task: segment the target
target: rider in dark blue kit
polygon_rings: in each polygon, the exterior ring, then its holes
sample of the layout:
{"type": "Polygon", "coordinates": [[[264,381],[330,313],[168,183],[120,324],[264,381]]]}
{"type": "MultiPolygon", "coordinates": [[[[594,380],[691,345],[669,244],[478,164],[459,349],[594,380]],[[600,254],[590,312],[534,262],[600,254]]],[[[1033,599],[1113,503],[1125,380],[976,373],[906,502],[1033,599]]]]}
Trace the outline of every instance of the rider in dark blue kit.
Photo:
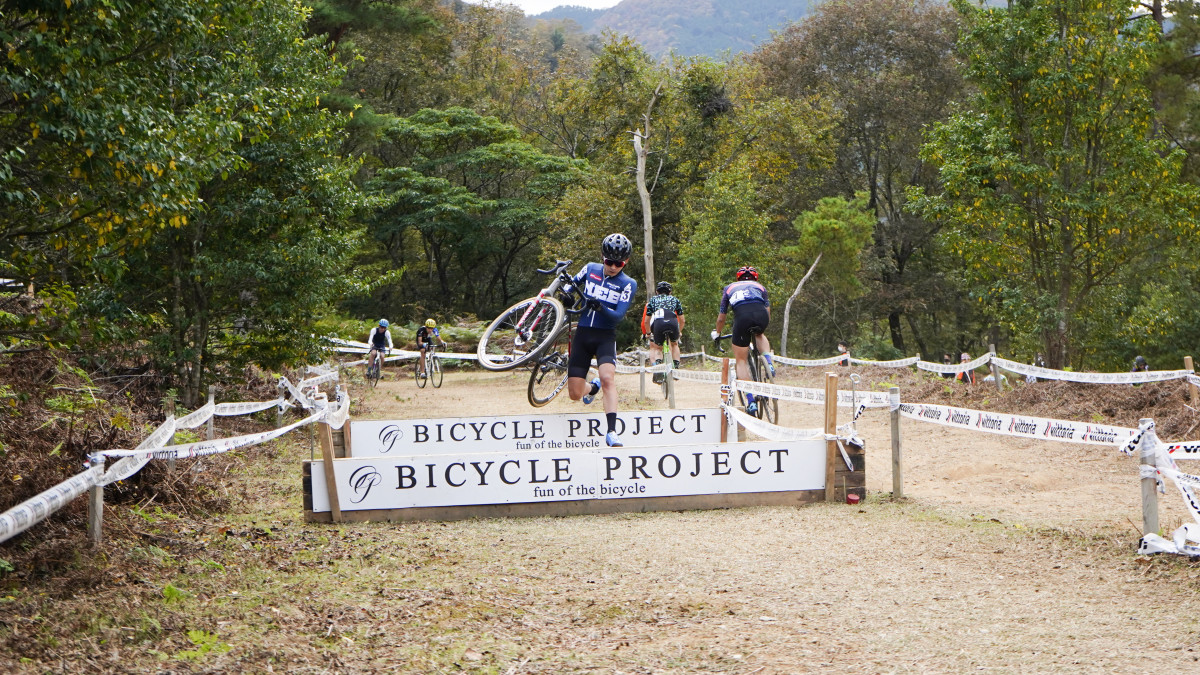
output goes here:
{"type": "MultiPolygon", "coordinates": [[[[732,309],[734,314],[731,342],[736,360],[737,379],[749,380],[748,358],[750,341],[754,339],[773,376],[774,366],[770,345],[765,333],[770,321],[770,305],[767,290],[759,281],[759,271],[751,266],[744,266],[738,270],[735,282],[730,284],[723,290],[715,329],[711,338],[716,339],[725,326],[727,313],[732,309]]],[[[747,392],[747,412],[752,415],[757,413],[757,405],[754,395],[747,392]]]]}
{"type": "Polygon", "coordinates": [[[607,422],[606,442],[608,446],[623,446],[622,441],[616,431],[617,407],[617,392],[615,387],[616,341],[616,326],[624,317],[631,304],[637,289],[637,283],[622,271],[632,251],[632,244],[623,234],[615,233],[606,237],[602,243],[603,263],[587,263],[573,278],[573,282],[585,299],[587,307],[578,320],[568,363],[568,392],[571,399],[590,404],[602,389],[607,422]],[[597,362],[599,377],[587,382],[586,378],[593,356],[597,362]]]}

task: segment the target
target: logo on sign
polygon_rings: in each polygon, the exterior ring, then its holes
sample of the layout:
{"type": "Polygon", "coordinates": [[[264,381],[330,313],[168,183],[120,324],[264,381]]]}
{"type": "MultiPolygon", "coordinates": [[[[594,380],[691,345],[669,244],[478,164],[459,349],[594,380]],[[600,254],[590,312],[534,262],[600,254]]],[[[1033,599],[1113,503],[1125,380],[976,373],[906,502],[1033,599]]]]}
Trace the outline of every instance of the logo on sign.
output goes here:
{"type": "Polygon", "coordinates": [[[378,436],[380,443],[382,453],[387,453],[391,451],[397,442],[403,439],[403,432],[398,425],[393,425],[384,426],[380,431],[378,436]]]}
{"type": "Polygon", "coordinates": [[[382,475],[372,466],[363,466],[356,469],[349,478],[349,485],[356,497],[351,499],[351,503],[360,503],[367,497],[371,489],[382,481],[382,475]]]}

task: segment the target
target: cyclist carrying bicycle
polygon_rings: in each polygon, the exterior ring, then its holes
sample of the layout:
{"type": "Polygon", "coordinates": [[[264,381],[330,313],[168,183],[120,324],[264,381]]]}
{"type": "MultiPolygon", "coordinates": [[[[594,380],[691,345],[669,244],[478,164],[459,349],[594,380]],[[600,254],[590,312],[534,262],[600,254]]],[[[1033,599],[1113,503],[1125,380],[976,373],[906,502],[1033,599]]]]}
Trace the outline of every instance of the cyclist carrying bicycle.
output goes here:
{"type": "Polygon", "coordinates": [[[624,274],[623,269],[632,252],[632,244],[623,234],[613,233],[604,238],[601,247],[604,263],[587,263],[573,278],[574,285],[582,293],[587,307],[580,316],[571,347],[567,368],[569,397],[573,400],[579,400],[589,405],[602,390],[607,423],[606,444],[615,447],[624,446],[616,430],[617,410],[617,392],[615,387],[616,359],[616,327],[628,311],[637,289],[637,282],[624,274]],[[593,356],[596,360],[600,376],[589,383],[586,378],[593,356]]]}
{"type": "MultiPolygon", "coordinates": [[[[753,336],[759,351],[763,354],[773,378],[775,370],[769,342],[765,334],[770,320],[770,308],[767,290],[759,281],[759,271],[751,266],[743,266],[738,270],[735,282],[730,284],[723,290],[715,329],[710,336],[715,341],[725,326],[727,312],[732,308],[734,312],[731,342],[736,360],[737,378],[744,380],[750,380],[749,368],[747,364],[750,341],[753,336]]],[[[752,393],[746,393],[747,413],[753,415],[757,414],[757,404],[752,393]]]]}
{"type": "Polygon", "coordinates": [[[427,348],[433,345],[434,338],[436,338],[442,347],[447,345],[440,335],[440,331],[436,326],[436,321],[430,318],[425,321],[424,325],[418,328],[416,332],[416,340],[420,355],[417,365],[418,372],[420,372],[426,362],[426,356],[427,348]]]}
{"type": "MultiPolygon", "coordinates": [[[[679,342],[685,323],[683,306],[677,297],[673,295],[673,287],[669,282],[661,281],[656,285],[656,295],[648,299],[643,313],[642,324],[642,335],[650,334],[651,340],[649,350],[654,366],[663,362],[664,345],[669,341],[671,357],[675,368],[680,367],[680,353],[679,342]]],[[[664,378],[663,373],[655,373],[652,378],[655,384],[661,384],[664,378]]]]}
{"type": "Polygon", "coordinates": [[[387,319],[380,319],[377,325],[369,332],[367,340],[369,347],[367,366],[369,369],[378,360],[379,365],[382,366],[384,356],[389,353],[393,346],[392,340],[389,328],[389,323],[387,319]]]}

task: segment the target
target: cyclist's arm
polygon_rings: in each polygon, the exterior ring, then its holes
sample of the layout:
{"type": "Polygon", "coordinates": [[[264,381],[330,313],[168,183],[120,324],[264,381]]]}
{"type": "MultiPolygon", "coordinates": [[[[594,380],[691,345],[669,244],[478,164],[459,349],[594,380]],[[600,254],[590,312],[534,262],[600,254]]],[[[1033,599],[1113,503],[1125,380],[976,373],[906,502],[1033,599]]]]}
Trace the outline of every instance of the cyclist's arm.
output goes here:
{"type": "Polygon", "coordinates": [[[601,304],[599,310],[615,324],[623,319],[632,303],[632,299],[637,291],[637,282],[630,279],[628,286],[629,293],[627,299],[621,300],[614,309],[609,309],[601,304]]]}
{"type": "Polygon", "coordinates": [[[648,332],[647,327],[647,323],[648,311],[649,307],[647,303],[644,307],[641,322],[641,332],[644,337],[648,332]]]}
{"type": "Polygon", "coordinates": [[[440,334],[440,329],[435,329],[436,331],[436,335],[441,346],[446,346],[447,344],[440,334]]]}
{"type": "Polygon", "coordinates": [[[718,314],[716,323],[715,330],[718,334],[722,334],[726,321],[726,312],[722,312],[718,314]]]}
{"type": "Polygon", "coordinates": [[[392,338],[389,329],[385,333],[387,348],[388,354],[392,350],[393,346],[392,338]]]}
{"type": "Polygon", "coordinates": [[[677,318],[680,334],[681,336],[685,326],[685,318],[683,314],[677,314],[677,318]]]}
{"type": "Polygon", "coordinates": [[[676,299],[676,314],[677,316],[680,334],[681,336],[684,329],[685,322],[684,313],[684,309],[681,302],[676,299]]]}

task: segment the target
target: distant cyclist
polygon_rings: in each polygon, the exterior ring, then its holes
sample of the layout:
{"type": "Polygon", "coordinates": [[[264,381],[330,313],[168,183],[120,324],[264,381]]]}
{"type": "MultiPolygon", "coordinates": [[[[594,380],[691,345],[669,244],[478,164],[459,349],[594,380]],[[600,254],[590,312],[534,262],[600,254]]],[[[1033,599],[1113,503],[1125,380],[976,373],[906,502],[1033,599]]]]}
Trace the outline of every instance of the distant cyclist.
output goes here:
{"type": "Polygon", "coordinates": [[[368,363],[367,362],[368,369],[377,359],[381,368],[384,358],[389,353],[393,346],[392,340],[389,328],[389,323],[387,319],[380,319],[376,327],[371,330],[368,335],[367,342],[369,346],[368,363]]]}
{"type": "Polygon", "coordinates": [[[624,446],[616,430],[617,412],[617,393],[615,385],[616,361],[616,327],[628,310],[637,289],[637,283],[622,271],[632,252],[632,244],[623,234],[615,233],[607,236],[602,242],[603,263],[587,263],[573,278],[574,285],[581,290],[586,303],[586,309],[580,316],[570,350],[567,372],[568,376],[568,392],[571,399],[590,404],[602,389],[607,422],[606,445],[611,446],[624,446]],[[599,376],[589,383],[586,379],[593,356],[596,360],[599,376]]]}
{"type": "MultiPolygon", "coordinates": [[[[750,341],[753,336],[759,350],[763,355],[773,378],[775,372],[770,345],[765,333],[770,321],[770,308],[767,290],[759,281],[759,272],[755,267],[743,266],[737,271],[736,280],[723,289],[715,330],[711,333],[714,340],[720,335],[725,325],[727,312],[733,308],[734,316],[731,341],[736,361],[737,379],[750,380],[750,375],[747,363],[750,341]]],[[[746,393],[747,413],[753,415],[757,414],[757,404],[753,394],[746,393]]]]}
{"type": "MultiPolygon", "coordinates": [[[[664,346],[669,340],[671,357],[675,368],[680,367],[680,353],[679,342],[685,323],[683,306],[677,297],[673,295],[673,287],[669,282],[661,281],[656,285],[656,295],[649,298],[644,309],[642,324],[642,335],[650,334],[651,340],[649,350],[654,366],[662,363],[664,346]]],[[[663,373],[655,373],[652,380],[660,385],[664,378],[663,373]]]]}
{"type": "Polygon", "coordinates": [[[430,318],[425,321],[424,325],[418,328],[416,332],[416,340],[418,348],[420,351],[420,358],[417,364],[418,373],[424,367],[427,348],[432,347],[435,337],[442,347],[446,345],[445,341],[440,337],[440,332],[434,319],[430,318]]]}

